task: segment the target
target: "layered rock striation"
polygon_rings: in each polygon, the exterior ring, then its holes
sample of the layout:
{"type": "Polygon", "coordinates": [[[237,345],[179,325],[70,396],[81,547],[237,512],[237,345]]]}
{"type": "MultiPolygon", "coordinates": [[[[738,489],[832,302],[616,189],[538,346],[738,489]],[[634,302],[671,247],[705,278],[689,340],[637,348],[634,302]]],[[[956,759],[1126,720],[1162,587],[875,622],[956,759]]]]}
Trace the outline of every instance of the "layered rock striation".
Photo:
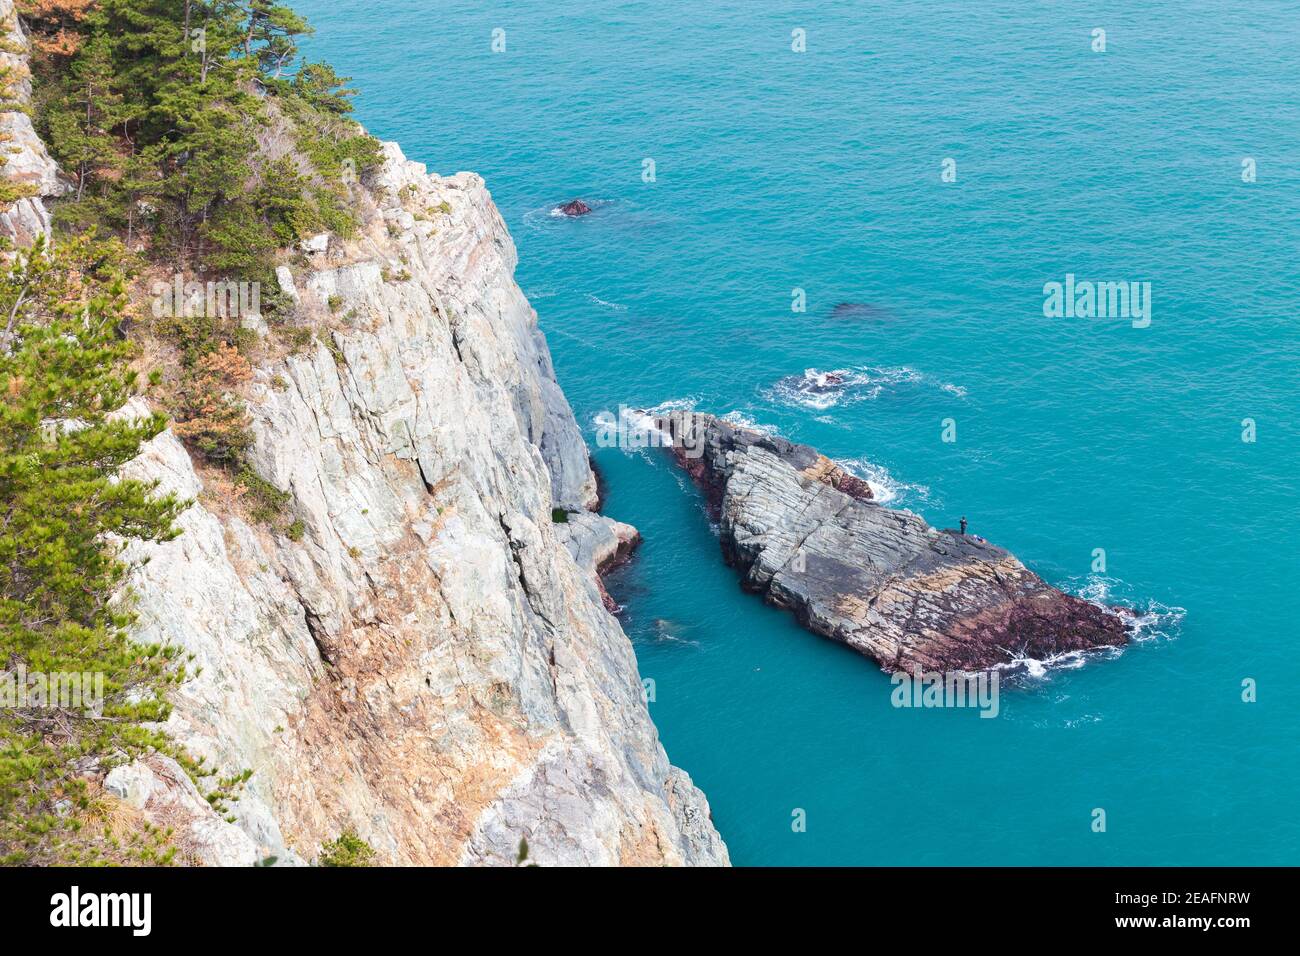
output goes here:
{"type": "Polygon", "coordinates": [[[1008,552],[977,537],[932,528],[911,512],[887,509],[873,501],[867,484],[809,447],[698,413],[676,410],[658,423],[671,438],[673,454],[701,488],[719,525],[723,557],[741,573],[743,586],[778,607],[790,609],[806,628],[858,650],[888,671],[975,671],[1026,659],[1044,660],[1066,653],[1125,644],[1128,635],[1122,615],[1052,588],[1008,552]]]}
{"type": "Polygon", "coordinates": [[[523,838],[540,865],[725,864],[728,857],[702,794],[684,772],[670,765],[648,714],[631,645],[607,607],[595,571],[635,541],[635,530],[593,513],[597,489],[580,429],[557,382],[536,316],[514,281],[515,247],[479,176],[433,177],[389,143],[360,211],[366,225],[358,239],[314,243],[283,282],[292,286],[296,322],[319,330],[306,349],[261,363],[249,394],[256,471],[289,496],[299,539],[249,523],[219,501],[170,432],[156,439],[129,471],[192,499],[179,539],[132,555],[149,559],[134,576],[139,640],[180,644],[202,671],[178,690],[168,731],[212,766],[254,773],[233,813],[258,854],[310,861],[321,843],[352,827],[391,864],[512,864],[523,838]]]}
{"type": "MultiPolygon", "coordinates": [[[[382,165],[357,192],[358,236],[313,238],[278,273],[288,311],[273,330],[258,313],[239,318],[262,342],[248,395],[253,468],[287,497],[285,520],[270,527],[248,519],[238,488],[220,473],[198,467],[171,430],[154,439],[123,472],[190,500],[175,541],[129,547],[136,640],[174,644],[185,650],[191,678],[175,691],[168,734],[226,779],[252,771],[240,797],[225,813],[216,812],[176,762],[157,754],[105,774],[95,782],[151,823],[173,829],[181,861],[202,865],[312,862],[323,844],[351,828],[390,864],[514,865],[523,839],[539,865],[726,865],[729,859],[702,792],[666,756],[650,718],[631,644],[610,612],[597,572],[635,545],[636,530],[596,514],[597,486],[579,427],[556,378],[537,317],[513,279],[516,249],[481,179],[473,174],[437,177],[387,143],[382,165]]],[[[0,214],[0,233],[23,245],[50,229],[46,201],[67,189],[24,112],[0,116],[10,160],[1,175],[33,186],[35,194],[0,214]]],[[[0,54],[28,96],[24,39],[9,0],[0,0],[0,19],[16,52],[0,54]]],[[[149,411],[137,398],[123,414],[149,411]]]]}

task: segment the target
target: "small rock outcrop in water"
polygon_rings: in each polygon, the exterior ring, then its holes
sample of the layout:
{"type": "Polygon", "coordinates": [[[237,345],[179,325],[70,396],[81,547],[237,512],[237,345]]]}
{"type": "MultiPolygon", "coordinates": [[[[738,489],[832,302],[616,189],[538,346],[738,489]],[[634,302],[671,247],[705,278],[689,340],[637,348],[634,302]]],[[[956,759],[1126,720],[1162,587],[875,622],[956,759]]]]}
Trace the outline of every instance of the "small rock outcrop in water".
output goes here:
{"type": "Polygon", "coordinates": [[[568,217],[577,217],[589,214],[592,210],[590,206],[580,199],[576,199],[555,208],[561,214],[568,217]]]}
{"type": "Polygon", "coordinates": [[[589,512],[576,512],[569,515],[566,523],[554,525],[557,535],[567,548],[579,567],[587,570],[595,583],[605,610],[617,615],[622,609],[605,588],[603,577],[628,562],[642,538],[635,527],[589,512]]]}
{"type": "Polygon", "coordinates": [[[935,529],[912,513],[887,509],[872,501],[868,486],[811,448],[693,412],[672,412],[659,423],[673,438],[672,453],[703,489],[719,523],[724,558],[741,572],[743,585],[778,607],[789,608],[809,630],[853,647],[891,672],[919,667],[929,671],[980,670],[1022,658],[1045,659],[1064,653],[1125,644],[1128,635],[1121,619],[1105,609],[1049,586],[1008,552],[971,535],[935,529]]]}

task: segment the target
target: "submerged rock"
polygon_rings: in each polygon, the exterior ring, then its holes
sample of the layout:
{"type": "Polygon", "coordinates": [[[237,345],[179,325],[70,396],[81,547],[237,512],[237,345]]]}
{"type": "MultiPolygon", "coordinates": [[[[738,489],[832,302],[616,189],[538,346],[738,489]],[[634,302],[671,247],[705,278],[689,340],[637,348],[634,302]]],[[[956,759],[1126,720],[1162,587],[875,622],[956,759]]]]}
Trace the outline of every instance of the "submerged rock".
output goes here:
{"type": "Polygon", "coordinates": [[[808,446],[733,425],[709,415],[678,411],[660,419],[660,426],[672,436],[674,455],[703,489],[719,525],[724,558],[741,572],[743,586],[776,606],[792,610],[801,624],[814,632],[853,647],[891,672],[920,668],[931,671],[978,670],[1024,658],[1042,660],[1066,653],[1125,644],[1129,636],[1120,615],[1049,586],[1008,552],[977,537],[933,528],[913,513],[887,509],[874,502],[866,484],[808,446]]]}
{"type": "Polygon", "coordinates": [[[812,394],[822,394],[841,390],[846,384],[846,371],[836,370],[823,372],[816,369],[807,369],[802,375],[785,377],[778,384],[792,389],[806,392],[812,394]]]}
{"type": "Polygon", "coordinates": [[[775,383],[774,392],[782,399],[817,409],[833,407],[843,397],[860,384],[861,376],[847,370],[822,371],[814,368],[808,368],[802,374],[785,376],[775,383]]]}
{"type": "Polygon", "coordinates": [[[564,204],[556,207],[556,211],[565,216],[570,217],[577,217],[589,214],[593,211],[590,206],[580,199],[576,199],[564,204]]]}

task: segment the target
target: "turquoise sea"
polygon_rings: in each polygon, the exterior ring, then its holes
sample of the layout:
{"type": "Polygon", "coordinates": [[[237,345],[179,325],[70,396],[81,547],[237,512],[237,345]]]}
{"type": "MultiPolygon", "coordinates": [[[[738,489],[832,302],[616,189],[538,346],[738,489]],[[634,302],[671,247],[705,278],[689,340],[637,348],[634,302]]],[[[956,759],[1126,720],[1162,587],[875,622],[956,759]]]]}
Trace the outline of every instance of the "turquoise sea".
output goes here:
{"type": "Polygon", "coordinates": [[[892,708],[889,679],[864,657],[813,636],[738,588],[695,492],[659,453],[594,449],[608,483],[607,513],[639,526],[646,540],[634,563],[610,582],[645,676],[655,681],[653,716],[670,757],[703,787],[736,864],[1279,864],[1300,862],[1300,631],[1293,602],[1300,582],[1300,331],[1300,2],[842,2],[527,0],[487,5],[411,0],[299,0],[318,32],[306,48],[356,80],[358,119],[435,171],[483,174],[520,250],[519,278],[551,343],[560,380],[593,442],[600,413],[677,402],[746,418],[853,464],[885,493],[942,527],[968,515],[972,530],[1009,548],[1053,584],[1149,611],[1143,640],[1116,657],[1051,668],[1002,688],[1001,714],[892,708]],[[1083,280],[1151,283],[1151,321],[1043,317],[1044,283],[1083,280]],[[844,370],[850,386],[828,395],[799,387],[806,370],[844,370]],[[555,219],[547,210],[577,196],[598,207],[583,220],[555,219]],[[1092,832],[1093,808],[1106,810],[1106,833],[1092,832]],[[1257,681],[1257,702],[1242,702],[1244,679],[1257,681]],[[793,289],[805,290],[806,312],[792,312],[793,289]],[[940,441],[947,418],[956,421],[957,442],[940,441]],[[806,31],[806,53],[792,51],[794,29],[806,31]],[[1106,573],[1091,570],[1096,548],[1106,550],[1106,573]],[[1242,182],[1245,158],[1255,159],[1256,182],[1242,182]],[[956,161],[956,182],[942,181],[945,158],[956,161]],[[1093,28],[1106,30],[1106,51],[1094,51],[1093,28]],[[806,811],[806,833],[791,828],[795,810],[806,811]],[[1243,441],[1243,419],[1255,421],[1256,441],[1243,441]]]}

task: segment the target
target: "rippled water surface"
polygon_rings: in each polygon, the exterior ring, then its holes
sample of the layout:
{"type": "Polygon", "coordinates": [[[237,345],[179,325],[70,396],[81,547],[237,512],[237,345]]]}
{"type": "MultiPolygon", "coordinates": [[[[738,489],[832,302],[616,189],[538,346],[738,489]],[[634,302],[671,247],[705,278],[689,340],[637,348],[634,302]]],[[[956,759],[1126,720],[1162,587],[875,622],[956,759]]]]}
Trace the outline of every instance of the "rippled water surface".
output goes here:
{"type": "Polygon", "coordinates": [[[519,1],[486,8],[427,0],[299,0],[319,32],[307,46],[356,80],[359,119],[435,171],[483,174],[520,248],[519,280],[539,313],[564,387],[592,439],[600,412],[677,402],[767,425],[852,464],[885,495],[944,527],[968,515],[972,530],[1008,547],[1053,584],[1149,610],[1144,643],[1004,690],[997,720],[967,710],[894,710],[887,677],[858,655],[814,637],[737,588],[695,493],[657,453],[596,449],[609,484],[608,512],[642,529],[644,550],[612,583],[645,676],[655,680],[654,718],[669,754],[708,794],[736,864],[1296,863],[1300,841],[1297,495],[1300,332],[1300,3],[1004,3],[519,1]],[[1152,322],[1043,317],[1043,284],[1070,274],[1090,280],[1151,282],[1152,322]],[[550,207],[579,196],[597,208],[581,221],[548,216],[550,207]],[[1243,679],[1258,680],[1258,703],[1241,702],[1243,679]],[[1093,808],[1107,810],[1107,833],[1090,831],[1093,808]],[[1243,158],[1256,159],[1258,182],[1242,183],[1243,158]],[[844,387],[814,387],[826,371],[839,371],[844,387]],[[807,53],[791,52],[793,29],[806,29],[807,53]],[[1106,29],[1106,52],[1092,52],[1093,27],[1106,29]],[[956,160],[957,182],[940,181],[944,159],[956,160]],[[1106,574],[1091,571],[1095,548],[1106,549],[1106,574]],[[791,312],[793,289],[806,290],[806,312],[791,312]],[[794,810],[807,811],[807,833],[792,832],[794,810]],[[1258,441],[1242,442],[1244,418],[1256,421],[1258,441]],[[946,418],[956,420],[957,442],[940,441],[946,418]],[[505,30],[506,53],[490,50],[496,28],[505,30]]]}

